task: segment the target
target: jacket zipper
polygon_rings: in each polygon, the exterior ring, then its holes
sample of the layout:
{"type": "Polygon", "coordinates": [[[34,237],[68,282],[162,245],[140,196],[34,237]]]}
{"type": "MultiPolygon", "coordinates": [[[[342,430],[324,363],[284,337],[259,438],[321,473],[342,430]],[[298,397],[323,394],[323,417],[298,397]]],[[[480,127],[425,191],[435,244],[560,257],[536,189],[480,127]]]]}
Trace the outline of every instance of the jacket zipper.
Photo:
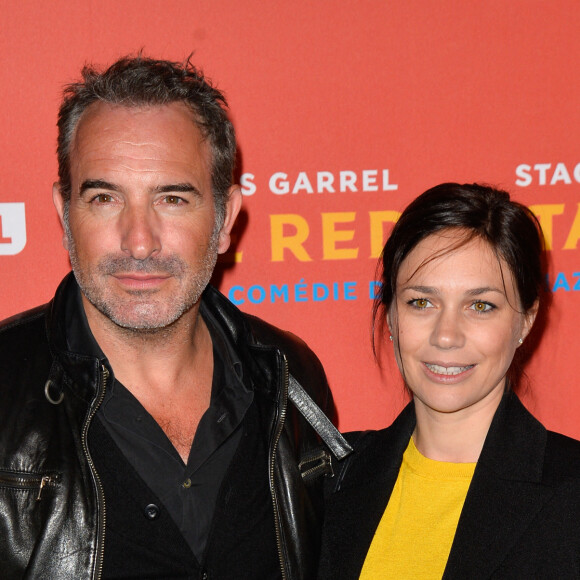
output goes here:
{"type": "Polygon", "coordinates": [[[287,407],[289,384],[289,378],[288,363],[285,355],[282,355],[284,366],[284,381],[280,411],[277,424],[271,451],[270,464],[270,487],[274,511],[276,539],[278,552],[282,575],[282,580],[287,580],[285,561],[282,546],[279,507],[274,482],[274,469],[275,457],[279,440],[284,426],[287,407]]]}
{"type": "Polygon", "coordinates": [[[100,518],[102,525],[100,532],[99,542],[96,553],[96,564],[95,568],[96,572],[95,580],[100,580],[102,576],[106,520],[105,503],[104,493],[101,481],[96,469],[88,448],[87,439],[89,426],[92,420],[103,400],[105,395],[106,383],[109,376],[109,370],[102,364],[101,369],[102,389],[85,422],[82,432],[82,447],[95,481],[97,490],[97,500],[100,518]]]}
{"type": "Polygon", "coordinates": [[[311,475],[321,471],[326,474],[333,475],[331,457],[327,451],[322,449],[312,454],[303,457],[298,466],[302,476],[303,480],[307,480],[311,475]],[[308,465],[312,465],[303,471],[301,470],[308,465]]]}
{"type": "Polygon", "coordinates": [[[42,492],[45,486],[52,486],[57,484],[60,479],[59,474],[45,475],[41,475],[21,473],[17,474],[0,473],[0,485],[5,485],[25,489],[38,489],[38,493],[36,497],[36,501],[40,501],[42,497],[42,492]]]}

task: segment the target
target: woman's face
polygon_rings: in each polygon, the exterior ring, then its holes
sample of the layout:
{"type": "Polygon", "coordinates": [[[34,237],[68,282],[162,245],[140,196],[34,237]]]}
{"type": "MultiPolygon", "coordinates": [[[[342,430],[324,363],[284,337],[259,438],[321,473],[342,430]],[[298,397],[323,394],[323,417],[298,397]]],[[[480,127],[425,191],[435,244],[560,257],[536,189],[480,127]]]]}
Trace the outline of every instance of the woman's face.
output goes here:
{"type": "Polygon", "coordinates": [[[415,405],[436,413],[469,413],[488,406],[494,411],[503,394],[507,372],[520,339],[527,335],[535,318],[536,310],[526,315],[519,312],[520,302],[512,274],[503,260],[499,260],[486,242],[476,238],[447,253],[446,249],[460,241],[463,233],[456,230],[444,230],[421,241],[402,263],[397,279],[396,296],[387,318],[394,338],[397,362],[408,386],[414,395],[415,405]]]}

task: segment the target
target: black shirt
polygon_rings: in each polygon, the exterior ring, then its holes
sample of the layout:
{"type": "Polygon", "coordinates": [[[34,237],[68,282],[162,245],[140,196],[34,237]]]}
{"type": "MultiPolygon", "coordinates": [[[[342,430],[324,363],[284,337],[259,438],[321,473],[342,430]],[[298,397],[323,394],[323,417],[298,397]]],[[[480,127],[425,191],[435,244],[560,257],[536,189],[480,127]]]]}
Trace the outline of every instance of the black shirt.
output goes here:
{"type": "MultiPolygon", "coordinates": [[[[200,420],[186,465],[161,428],[134,396],[119,382],[111,378],[97,415],[120,450],[169,513],[199,561],[202,559],[222,480],[238,446],[242,432],[240,425],[253,399],[253,393],[242,382],[242,365],[232,348],[222,334],[215,320],[205,313],[204,318],[212,339],[214,360],[214,368],[210,406],[200,420]]],[[[91,332],[81,303],[78,309],[83,315],[70,322],[75,326],[74,332],[68,333],[78,345],[70,345],[72,350],[94,354],[106,363],[105,358],[91,332]]]]}

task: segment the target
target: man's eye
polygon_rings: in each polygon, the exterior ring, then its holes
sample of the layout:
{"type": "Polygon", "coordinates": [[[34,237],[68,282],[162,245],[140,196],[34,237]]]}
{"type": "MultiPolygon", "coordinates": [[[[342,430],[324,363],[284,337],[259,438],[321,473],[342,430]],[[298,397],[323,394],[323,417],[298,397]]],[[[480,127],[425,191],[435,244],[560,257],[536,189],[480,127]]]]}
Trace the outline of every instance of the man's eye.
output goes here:
{"type": "Polygon", "coordinates": [[[180,196],[170,195],[165,197],[165,202],[172,205],[177,205],[183,202],[183,200],[180,196]]]}
{"type": "Polygon", "coordinates": [[[109,194],[103,193],[95,196],[92,201],[99,203],[109,203],[113,201],[113,197],[109,194]]]}

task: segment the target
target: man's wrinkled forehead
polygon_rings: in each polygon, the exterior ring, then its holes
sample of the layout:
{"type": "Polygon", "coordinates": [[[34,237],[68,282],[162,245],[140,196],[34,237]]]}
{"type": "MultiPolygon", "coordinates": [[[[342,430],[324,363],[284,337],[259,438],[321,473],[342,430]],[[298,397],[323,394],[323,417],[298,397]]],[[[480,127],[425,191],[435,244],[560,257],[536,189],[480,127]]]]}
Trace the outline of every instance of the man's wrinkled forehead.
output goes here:
{"type": "Polygon", "coordinates": [[[142,175],[172,166],[179,171],[193,171],[199,175],[206,174],[211,175],[211,151],[196,124],[191,109],[182,103],[172,103],[168,105],[136,106],[113,105],[99,102],[88,108],[76,126],[70,153],[71,184],[78,194],[80,173],[85,178],[100,179],[102,175],[84,175],[88,167],[110,167],[118,170],[127,169],[142,175]]]}

